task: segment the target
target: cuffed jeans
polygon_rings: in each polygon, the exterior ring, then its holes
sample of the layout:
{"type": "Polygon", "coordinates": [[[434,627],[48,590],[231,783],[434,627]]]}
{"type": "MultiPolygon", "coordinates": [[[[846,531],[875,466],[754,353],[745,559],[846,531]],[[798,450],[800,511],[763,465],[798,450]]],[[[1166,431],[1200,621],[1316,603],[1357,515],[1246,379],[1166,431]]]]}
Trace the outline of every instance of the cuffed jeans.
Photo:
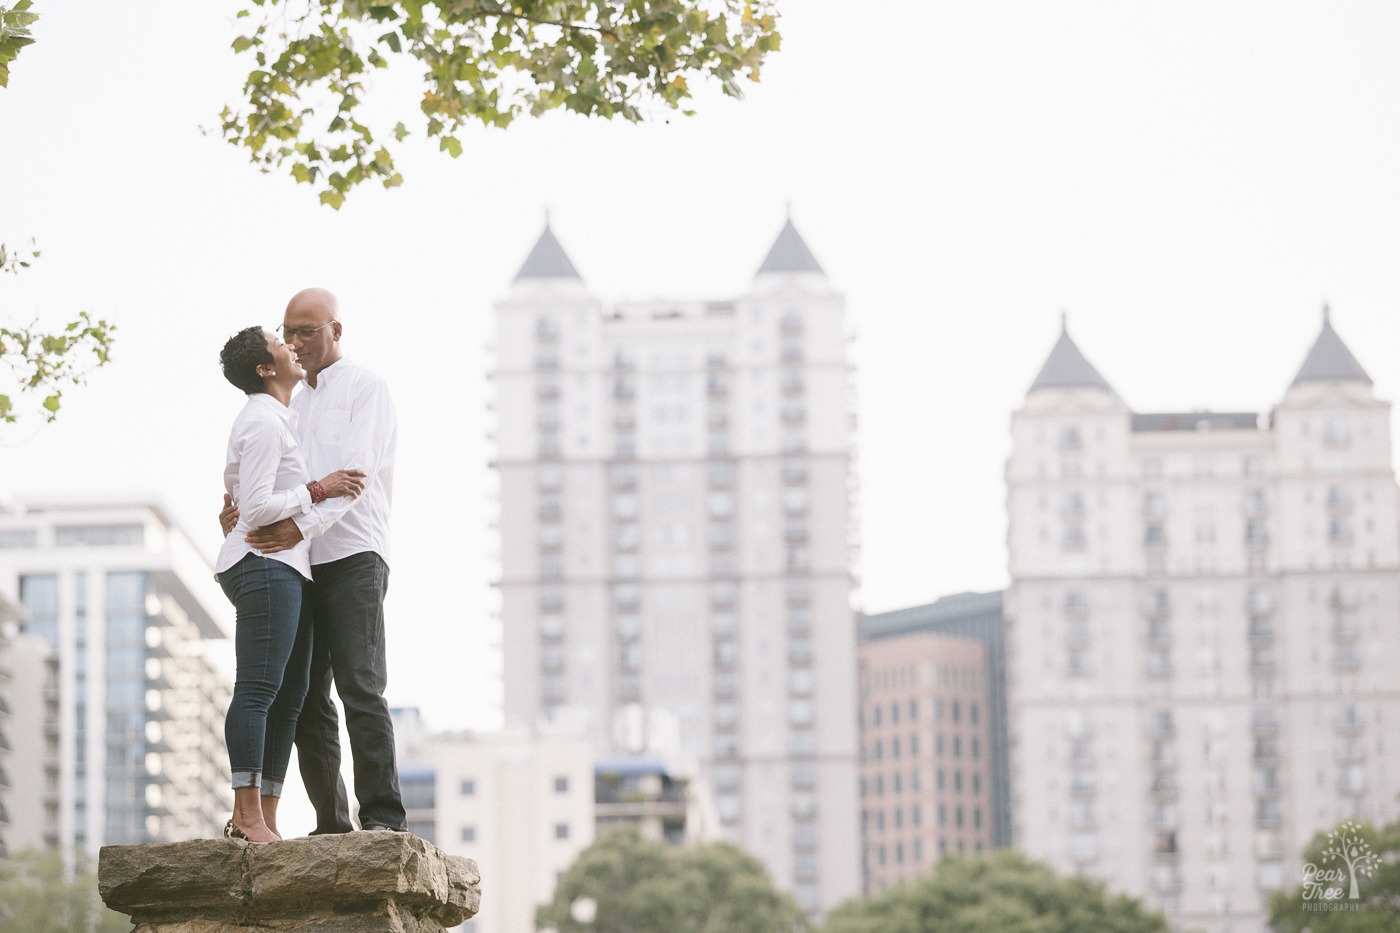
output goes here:
{"type": "Polygon", "coordinates": [[[251,553],[216,578],[236,611],[236,672],[234,690],[226,717],[225,734],[234,788],[259,787],[263,795],[279,796],[287,771],[302,704],[308,690],[313,629],[309,601],[303,598],[309,584],[299,572],[283,562],[251,553]]]}
{"type": "Polygon", "coordinates": [[[397,776],[393,727],[384,693],[387,682],[383,603],[390,573],[387,564],[374,552],[367,552],[313,566],[312,606],[315,632],[310,669],[310,686],[295,738],[300,769],[306,792],[318,815],[315,834],[351,832],[347,793],[340,772],[339,720],[330,695],[332,680],[344,708],[361,824],[404,830],[407,824],[397,776]]]}

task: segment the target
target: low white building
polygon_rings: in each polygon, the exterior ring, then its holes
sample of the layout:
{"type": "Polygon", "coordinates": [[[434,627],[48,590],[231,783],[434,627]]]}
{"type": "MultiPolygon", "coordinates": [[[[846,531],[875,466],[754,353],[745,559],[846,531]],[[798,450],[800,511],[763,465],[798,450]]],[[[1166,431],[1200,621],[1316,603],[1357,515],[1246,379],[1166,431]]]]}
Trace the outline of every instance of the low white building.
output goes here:
{"type": "Polygon", "coordinates": [[[12,851],[34,846],[95,854],[102,845],[170,841],[218,835],[232,800],[222,726],[233,682],[208,657],[209,643],[229,638],[232,612],[208,564],[160,508],[148,503],[82,506],[63,504],[0,509],[0,595],[22,606],[22,636],[9,642],[0,663],[9,675],[11,716],[5,726],[12,748],[28,750],[11,756],[6,768],[11,784],[10,822],[5,841],[12,851]]]}
{"type": "Polygon", "coordinates": [[[1301,851],[1314,833],[1348,818],[1386,822],[1400,816],[1400,746],[1392,739],[1400,711],[1400,535],[1388,402],[1375,398],[1371,381],[1324,314],[1322,330],[1281,402],[1268,413],[1134,413],[1064,332],[1012,420],[1013,449],[1006,468],[1011,582],[1006,597],[1015,846],[1059,868],[1099,877],[1165,911],[1180,928],[1220,933],[1264,930],[1269,894],[1301,881],[1301,851]]]}
{"type": "Polygon", "coordinates": [[[453,732],[427,733],[421,728],[416,708],[394,711],[400,783],[411,832],[436,844],[446,852],[475,859],[481,870],[483,895],[480,912],[462,928],[473,933],[535,933],[534,909],[552,898],[557,880],[595,837],[593,753],[589,742],[567,735],[521,729],[487,733],[453,732]]]}

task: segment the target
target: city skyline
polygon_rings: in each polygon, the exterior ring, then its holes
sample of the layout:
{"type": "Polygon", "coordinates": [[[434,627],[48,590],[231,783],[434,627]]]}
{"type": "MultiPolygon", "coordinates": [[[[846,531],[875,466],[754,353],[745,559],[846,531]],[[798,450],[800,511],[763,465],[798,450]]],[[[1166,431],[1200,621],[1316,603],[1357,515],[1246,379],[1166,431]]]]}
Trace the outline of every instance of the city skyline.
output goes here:
{"type": "MultiPolygon", "coordinates": [[[[699,117],[632,128],[563,117],[468,134],[462,161],[408,145],[403,191],[362,191],[335,215],[287,180],[260,176],[222,143],[198,134],[238,86],[231,20],[169,1],[138,20],[101,6],[48,8],[0,100],[6,125],[45,128],[0,138],[0,160],[18,181],[1,194],[7,244],[36,237],[44,257],[5,285],[7,315],[56,322],[83,308],[120,324],[114,364],[68,394],[58,423],[7,428],[0,450],[0,495],[20,503],[63,496],[160,499],[206,552],[214,551],[222,445],[239,396],[220,381],[212,361],[223,338],[248,323],[276,324],[288,295],[312,282],[337,290],[346,307],[346,351],[389,379],[403,420],[403,466],[395,507],[396,563],[390,593],[390,701],[418,705],[435,728],[489,724],[498,711],[500,683],[491,647],[485,378],[490,313],[551,211],[552,225],[592,291],[608,303],[655,295],[706,298],[738,292],[783,223],[784,203],[850,308],[859,381],[863,609],[878,611],[1006,584],[1004,471],[1011,415],[1056,337],[1062,309],[1078,342],[1134,410],[1269,410],[1305,355],[1325,301],[1343,338],[1355,348],[1400,346],[1400,282],[1389,259],[1400,247],[1397,127],[1377,117],[1400,104],[1400,80],[1389,66],[1400,10],[1319,10],[1304,4],[1181,5],[1149,13],[1077,3],[1040,11],[996,4],[965,10],[903,2],[885,6],[920,54],[891,54],[855,78],[841,68],[852,22],[842,6],[816,0],[786,11],[784,47],[742,104],[702,97],[699,117]],[[106,79],[107,49],[129,48],[121,81],[106,79]],[[160,96],[161,118],[133,118],[135,99],[160,96]]],[[[1400,355],[1374,352],[1366,360],[1381,399],[1400,393],[1400,355]]]]}

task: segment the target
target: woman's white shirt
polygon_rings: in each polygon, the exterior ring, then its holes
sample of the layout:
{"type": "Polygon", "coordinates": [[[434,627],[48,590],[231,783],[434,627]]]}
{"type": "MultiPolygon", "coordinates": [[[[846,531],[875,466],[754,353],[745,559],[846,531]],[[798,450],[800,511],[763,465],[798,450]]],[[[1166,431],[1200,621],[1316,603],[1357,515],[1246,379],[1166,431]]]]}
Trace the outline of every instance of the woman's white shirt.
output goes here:
{"type": "MultiPolygon", "coordinates": [[[[227,451],[224,484],[239,511],[239,522],[225,538],[215,566],[216,573],[229,569],[253,550],[245,541],[245,535],[255,529],[311,510],[312,502],[306,484],[310,480],[296,437],[296,414],[267,393],[253,393],[232,425],[227,451]]],[[[303,540],[293,548],[265,556],[284,562],[310,580],[309,541],[303,540]]]]}

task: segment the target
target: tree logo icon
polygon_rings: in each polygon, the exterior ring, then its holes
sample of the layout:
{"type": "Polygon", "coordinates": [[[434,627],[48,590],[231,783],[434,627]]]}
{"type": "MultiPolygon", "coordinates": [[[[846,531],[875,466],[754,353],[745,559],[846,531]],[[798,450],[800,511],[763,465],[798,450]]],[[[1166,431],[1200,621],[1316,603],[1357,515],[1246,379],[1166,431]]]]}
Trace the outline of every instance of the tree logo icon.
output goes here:
{"type": "Polygon", "coordinates": [[[1302,893],[1305,900],[1334,901],[1342,899],[1343,884],[1349,884],[1347,898],[1352,901],[1359,899],[1359,879],[1373,875],[1381,863],[1380,857],[1360,832],[1361,827],[1354,821],[1348,820],[1328,834],[1326,847],[1321,852],[1322,862],[1333,867],[1322,868],[1310,862],[1304,866],[1304,880],[1302,893]]]}

